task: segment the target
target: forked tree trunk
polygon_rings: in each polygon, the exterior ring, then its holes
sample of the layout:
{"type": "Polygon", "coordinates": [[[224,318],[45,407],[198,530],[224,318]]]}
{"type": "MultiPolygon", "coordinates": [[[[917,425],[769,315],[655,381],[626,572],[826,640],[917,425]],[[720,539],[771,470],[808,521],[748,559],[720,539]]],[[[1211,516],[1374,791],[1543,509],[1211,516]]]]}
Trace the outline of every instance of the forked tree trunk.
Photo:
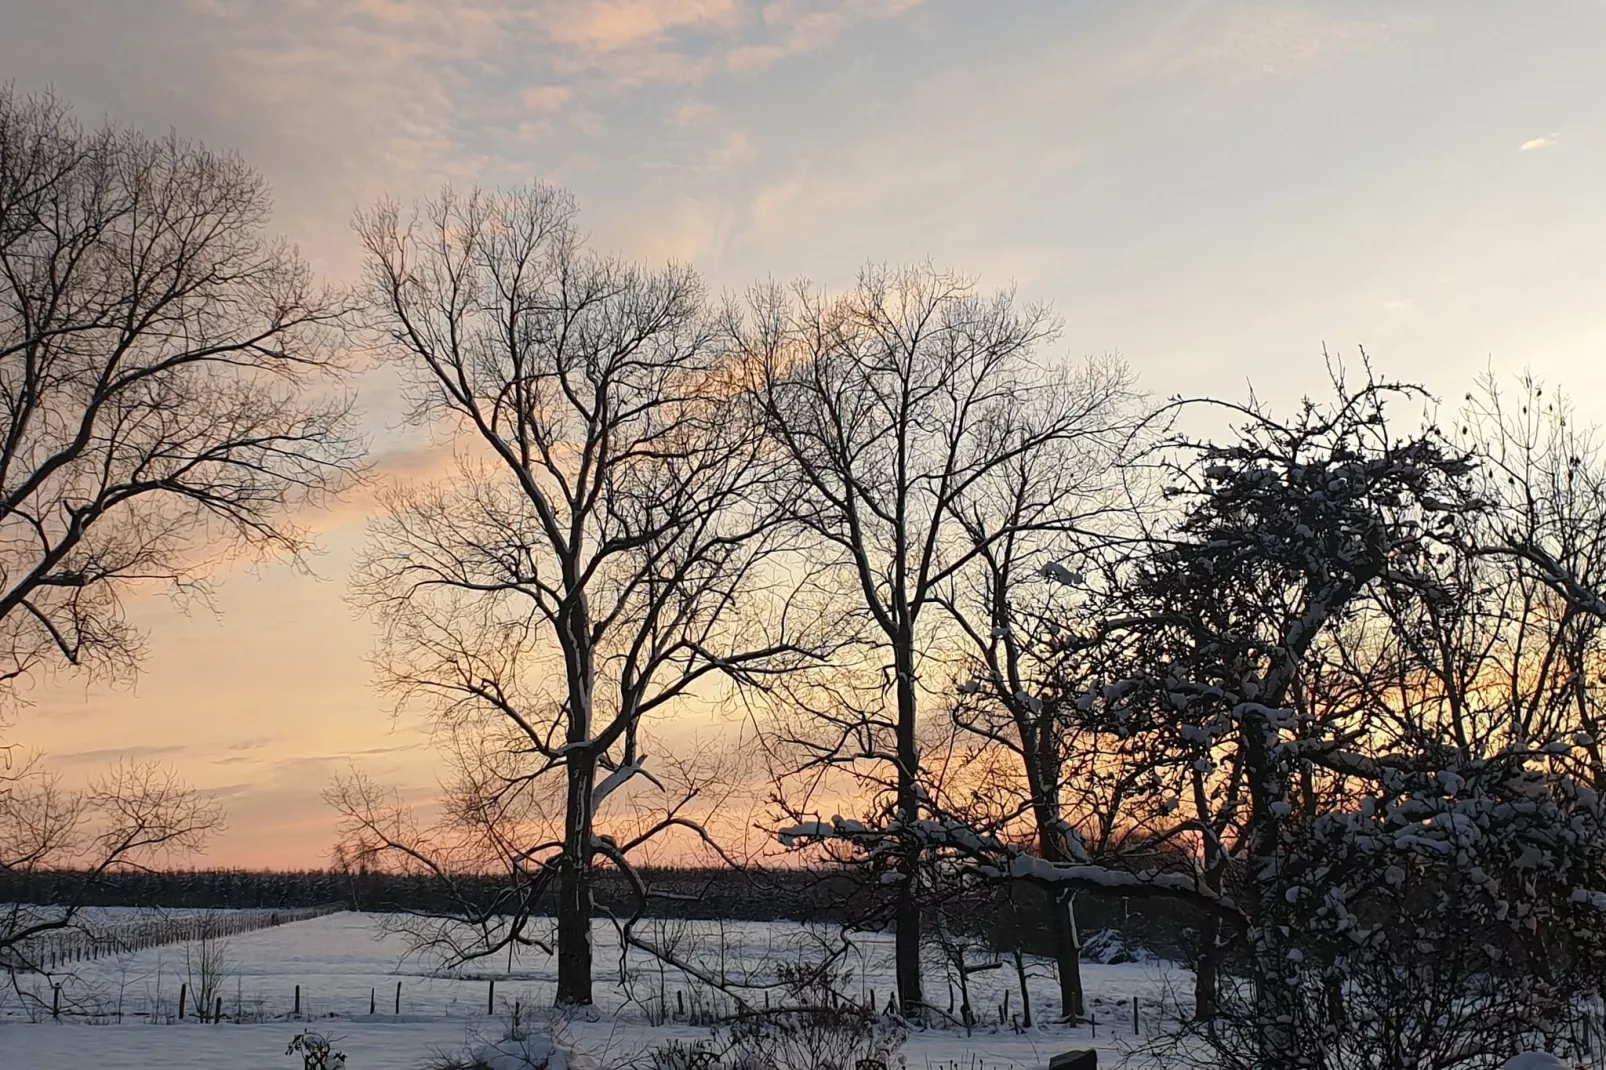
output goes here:
{"type": "MultiPolygon", "coordinates": [[[[584,594],[577,596],[560,612],[558,626],[565,634],[564,649],[568,681],[567,788],[563,844],[558,883],[557,926],[558,977],[556,1003],[561,1005],[589,1005],[593,1002],[591,928],[595,773],[597,758],[591,739],[595,673],[584,594]]],[[[567,568],[565,577],[571,590],[578,586],[578,580],[567,568]]]]}

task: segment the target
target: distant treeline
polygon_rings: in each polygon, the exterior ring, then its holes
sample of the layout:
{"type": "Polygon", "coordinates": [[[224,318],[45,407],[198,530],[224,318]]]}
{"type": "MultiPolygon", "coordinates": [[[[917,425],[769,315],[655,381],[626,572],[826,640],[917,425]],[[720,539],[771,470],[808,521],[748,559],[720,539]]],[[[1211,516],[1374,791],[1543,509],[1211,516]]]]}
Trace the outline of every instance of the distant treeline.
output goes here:
{"type": "MultiPolygon", "coordinates": [[[[340,904],[349,909],[376,912],[450,910],[451,904],[431,877],[368,871],[342,872],[329,870],[259,871],[230,869],[141,871],[89,874],[70,871],[0,872],[0,902],[73,903],[89,906],[287,910],[340,904]]],[[[748,872],[725,869],[662,869],[641,871],[652,893],[644,912],[646,916],[728,920],[854,922],[873,917],[884,890],[865,883],[860,872],[847,868],[748,872]]],[[[950,927],[963,918],[965,928],[998,946],[1048,952],[1043,892],[1020,884],[1011,888],[972,888],[962,904],[949,900],[943,912],[950,927]]],[[[1133,901],[1084,895],[1077,900],[1077,921],[1084,933],[1113,928],[1160,954],[1183,954],[1196,919],[1186,907],[1164,901],[1133,901]]],[[[618,871],[602,870],[595,875],[598,913],[627,917],[637,905],[629,883],[618,871]]],[[[485,902],[506,890],[506,876],[459,877],[458,889],[470,899],[485,902]]]]}
{"type": "MultiPolygon", "coordinates": [[[[263,871],[226,869],[137,871],[90,874],[73,871],[0,872],[0,902],[73,903],[89,906],[142,906],[172,908],[279,909],[318,906],[337,902],[355,910],[386,912],[400,910],[439,911],[453,906],[433,877],[370,871],[344,872],[329,870],[263,871]]],[[[860,883],[853,874],[795,870],[767,871],[761,874],[711,869],[666,869],[641,871],[652,892],[646,913],[656,916],[741,920],[816,919],[851,909],[860,883]]],[[[618,871],[604,870],[596,874],[598,910],[628,915],[637,903],[629,883],[618,871]]],[[[472,902],[488,902],[507,889],[507,876],[457,877],[456,891],[472,902]]]]}

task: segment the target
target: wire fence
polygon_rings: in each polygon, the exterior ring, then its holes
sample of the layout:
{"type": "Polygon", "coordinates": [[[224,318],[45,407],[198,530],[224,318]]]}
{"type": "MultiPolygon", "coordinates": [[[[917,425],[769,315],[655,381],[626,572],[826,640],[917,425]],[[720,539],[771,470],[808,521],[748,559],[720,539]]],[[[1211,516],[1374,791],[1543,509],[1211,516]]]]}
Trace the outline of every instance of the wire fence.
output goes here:
{"type": "Polygon", "coordinates": [[[346,909],[341,903],[302,908],[218,911],[125,919],[75,920],[70,927],[43,932],[10,949],[3,966],[22,972],[51,973],[72,965],[161,946],[228,937],[312,919],[346,909]]]}

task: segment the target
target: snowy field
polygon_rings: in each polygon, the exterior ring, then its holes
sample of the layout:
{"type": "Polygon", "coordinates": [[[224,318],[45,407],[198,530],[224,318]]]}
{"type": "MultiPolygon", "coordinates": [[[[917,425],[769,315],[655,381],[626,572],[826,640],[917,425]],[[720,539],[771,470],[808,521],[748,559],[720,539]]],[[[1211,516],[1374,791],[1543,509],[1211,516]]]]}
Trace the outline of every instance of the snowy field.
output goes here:
{"type": "MultiPolygon", "coordinates": [[[[524,1021],[549,1015],[556,984],[552,961],[538,952],[446,972],[407,957],[402,938],[382,933],[376,915],[341,913],[228,938],[220,993],[226,1022],[175,1021],[180,985],[186,981],[185,948],[172,945],[75,965],[69,975],[21,978],[24,994],[6,992],[0,1003],[0,1065],[41,1069],[299,1068],[301,1059],[284,1054],[288,1040],[308,1024],[289,1020],[299,985],[302,1017],[339,1040],[350,1070],[416,1070],[436,1052],[499,1036],[516,1005],[524,1021]],[[51,1018],[52,983],[62,983],[60,1020],[51,1018]]],[[[1176,993],[1186,993],[1191,978],[1167,964],[1085,965],[1084,977],[1097,1027],[1020,1026],[1020,995],[1012,959],[970,976],[971,1004],[984,1026],[916,1031],[903,1050],[907,1066],[994,1070],[1046,1066],[1050,1055],[1075,1047],[1098,1047],[1107,1066],[1133,1038],[1131,1000],[1138,998],[1140,1029],[1149,1034],[1159,1014],[1176,1015],[1176,993]]],[[[611,925],[596,926],[596,1020],[569,1020],[560,1025],[571,1044],[599,1066],[617,1065],[669,1038],[706,1038],[707,1027],[691,1023],[731,1010],[726,998],[633,949],[622,962],[611,925]]],[[[791,923],[645,922],[641,934],[715,976],[754,982],[773,980],[778,962],[818,959],[821,943],[841,940],[837,929],[791,923]]],[[[879,935],[856,935],[843,965],[850,971],[847,992],[884,1006],[891,989],[891,941],[879,935]]],[[[1058,1006],[1051,961],[1030,959],[1028,985],[1034,1011],[1042,1018],[1058,1006]]],[[[934,958],[928,969],[928,1000],[945,1010],[950,997],[942,963],[934,958]]],[[[994,961],[978,949],[965,960],[972,966],[994,961]]]]}

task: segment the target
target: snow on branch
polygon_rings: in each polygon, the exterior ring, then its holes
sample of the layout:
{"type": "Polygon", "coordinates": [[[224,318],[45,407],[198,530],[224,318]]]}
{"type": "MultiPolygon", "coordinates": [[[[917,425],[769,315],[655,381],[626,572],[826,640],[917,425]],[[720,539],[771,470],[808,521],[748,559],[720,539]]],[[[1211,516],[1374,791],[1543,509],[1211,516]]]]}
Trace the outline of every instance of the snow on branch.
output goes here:
{"type": "Polygon", "coordinates": [[[1113,892],[1125,896],[1180,899],[1219,916],[1237,928],[1247,927],[1247,920],[1230,897],[1219,894],[1186,873],[1131,872],[1098,865],[1086,859],[1072,863],[1049,862],[957,821],[892,822],[878,829],[838,815],[827,821],[813,820],[798,823],[778,831],[780,842],[788,848],[825,841],[846,842],[873,855],[884,852],[890,844],[918,844],[922,851],[940,852],[946,849],[973,864],[975,874],[985,879],[1022,881],[1046,887],[1066,887],[1095,892],[1113,892]]]}

